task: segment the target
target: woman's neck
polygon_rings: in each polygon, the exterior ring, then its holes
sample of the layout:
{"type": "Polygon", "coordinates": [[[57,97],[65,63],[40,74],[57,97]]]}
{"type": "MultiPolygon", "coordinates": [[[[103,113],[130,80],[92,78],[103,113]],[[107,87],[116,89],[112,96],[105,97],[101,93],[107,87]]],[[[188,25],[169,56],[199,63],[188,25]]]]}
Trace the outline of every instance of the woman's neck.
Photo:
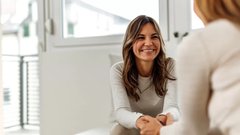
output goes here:
{"type": "Polygon", "coordinates": [[[144,77],[148,77],[151,76],[153,67],[153,62],[138,62],[136,63],[137,65],[137,69],[139,74],[144,77]]]}

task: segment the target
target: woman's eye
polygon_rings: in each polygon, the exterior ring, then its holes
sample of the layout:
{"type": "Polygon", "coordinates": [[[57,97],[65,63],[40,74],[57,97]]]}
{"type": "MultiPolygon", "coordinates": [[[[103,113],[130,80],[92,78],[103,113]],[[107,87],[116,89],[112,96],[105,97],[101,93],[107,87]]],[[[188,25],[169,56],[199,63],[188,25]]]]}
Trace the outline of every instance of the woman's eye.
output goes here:
{"type": "Polygon", "coordinates": [[[151,37],[154,39],[158,38],[157,39],[160,37],[156,36],[151,37]]]}
{"type": "Polygon", "coordinates": [[[144,39],[144,37],[139,37],[136,39],[144,39]]]}

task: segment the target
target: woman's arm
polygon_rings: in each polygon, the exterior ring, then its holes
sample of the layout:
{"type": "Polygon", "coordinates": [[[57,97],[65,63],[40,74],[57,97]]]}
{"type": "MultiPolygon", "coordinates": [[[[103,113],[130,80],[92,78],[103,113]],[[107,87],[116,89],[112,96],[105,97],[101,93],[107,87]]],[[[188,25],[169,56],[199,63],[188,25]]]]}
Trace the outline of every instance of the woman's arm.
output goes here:
{"type": "MultiPolygon", "coordinates": [[[[180,114],[177,101],[177,85],[176,87],[177,80],[172,80],[168,80],[167,88],[168,90],[164,98],[163,113],[162,111],[161,115],[159,115],[160,117],[163,116],[163,115],[173,117],[170,119],[174,119],[172,120],[176,121],[179,119],[180,115],[180,114]]],[[[173,64],[171,68],[171,74],[177,79],[179,78],[176,77],[175,70],[175,64],[173,61],[173,64]]]]}
{"type": "Polygon", "coordinates": [[[143,115],[142,113],[136,112],[132,112],[132,110],[130,106],[130,104],[125,88],[123,84],[122,77],[122,63],[117,63],[113,65],[110,71],[110,82],[112,93],[112,98],[114,110],[114,113],[116,121],[126,128],[137,128],[136,126],[136,122],[139,117],[143,115]]]}

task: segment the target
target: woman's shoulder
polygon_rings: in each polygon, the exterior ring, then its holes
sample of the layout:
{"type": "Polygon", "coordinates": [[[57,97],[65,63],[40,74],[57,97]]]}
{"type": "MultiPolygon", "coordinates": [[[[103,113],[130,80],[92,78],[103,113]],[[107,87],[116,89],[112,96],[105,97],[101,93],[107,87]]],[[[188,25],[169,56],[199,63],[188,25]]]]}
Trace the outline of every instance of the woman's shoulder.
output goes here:
{"type": "Polygon", "coordinates": [[[239,30],[239,26],[236,25],[238,24],[235,24],[232,22],[226,19],[221,19],[214,21],[210,23],[206,26],[206,30],[207,30],[211,31],[210,30],[214,32],[225,31],[238,31],[239,33],[240,28],[239,30]]]}
{"type": "Polygon", "coordinates": [[[222,45],[224,46],[226,42],[234,40],[239,41],[240,32],[240,28],[233,23],[225,19],[221,19],[214,21],[205,26],[205,28],[198,30],[195,31],[191,33],[186,38],[185,37],[181,43],[181,44],[185,44],[178,47],[182,50],[187,49],[187,50],[196,48],[196,46],[205,46],[206,48],[213,47],[219,47],[222,45]],[[224,39],[224,42],[222,42],[223,40],[221,39],[224,39]]]}
{"type": "Polygon", "coordinates": [[[202,37],[207,38],[214,38],[214,37],[219,39],[224,38],[224,39],[229,36],[235,35],[239,35],[240,33],[240,29],[237,25],[226,19],[220,19],[215,21],[214,21],[210,23],[207,25],[206,25],[205,29],[203,29],[201,33],[202,35],[202,37]]]}
{"type": "MultiPolygon", "coordinates": [[[[205,44],[205,41],[218,41],[216,40],[214,39],[221,39],[221,38],[225,39],[225,38],[230,36],[233,35],[239,35],[240,31],[240,29],[236,29],[238,28],[231,22],[225,19],[221,19],[214,21],[206,25],[205,28],[200,29],[192,31],[188,36],[184,37],[181,43],[179,44],[184,44],[184,46],[179,46],[179,48],[186,47],[186,48],[190,47],[190,48],[200,44],[203,44],[203,41],[205,44]],[[228,33],[227,35],[225,34],[228,33]]],[[[219,41],[221,40],[217,40],[219,41]]]]}

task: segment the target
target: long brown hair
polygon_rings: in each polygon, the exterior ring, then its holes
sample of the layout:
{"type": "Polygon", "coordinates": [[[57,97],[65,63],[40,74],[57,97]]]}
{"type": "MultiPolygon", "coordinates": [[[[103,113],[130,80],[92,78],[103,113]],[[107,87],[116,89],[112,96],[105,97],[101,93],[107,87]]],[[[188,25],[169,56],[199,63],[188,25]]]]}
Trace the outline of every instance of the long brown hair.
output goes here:
{"type": "Polygon", "coordinates": [[[133,44],[136,40],[143,26],[148,23],[151,23],[155,29],[159,36],[160,44],[161,48],[159,53],[155,59],[154,61],[152,75],[152,82],[155,87],[155,91],[157,95],[162,96],[166,95],[167,89],[167,84],[168,80],[177,80],[174,76],[170,74],[174,68],[174,64],[172,59],[170,58],[166,58],[166,55],[164,46],[165,46],[161,33],[160,29],[156,21],[152,18],[144,15],[139,15],[141,16],[138,16],[130,22],[127,28],[124,39],[123,44],[122,53],[124,64],[122,75],[123,79],[123,82],[126,89],[128,96],[133,98],[137,101],[141,99],[137,92],[138,84],[138,71],[136,65],[135,56],[133,52],[133,44]]]}
{"type": "Polygon", "coordinates": [[[210,22],[219,19],[227,19],[232,22],[237,24],[240,25],[240,0],[195,0],[195,3],[197,7],[204,17],[206,18],[207,22],[210,22]]]}

